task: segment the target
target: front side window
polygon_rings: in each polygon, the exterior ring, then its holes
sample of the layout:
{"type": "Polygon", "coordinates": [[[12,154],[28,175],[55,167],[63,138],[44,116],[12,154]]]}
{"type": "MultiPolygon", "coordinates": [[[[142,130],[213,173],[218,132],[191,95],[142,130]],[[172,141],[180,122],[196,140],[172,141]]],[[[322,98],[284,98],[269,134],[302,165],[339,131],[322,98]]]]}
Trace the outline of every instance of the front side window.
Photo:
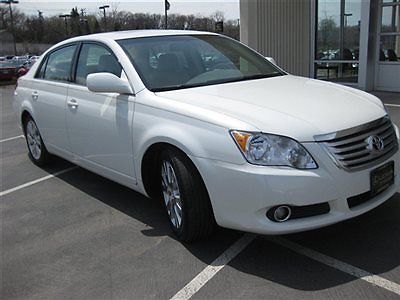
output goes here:
{"type": "Polygon", "coordinates": [[[76,47],[76,45],[72,45],[70,46],[64,47],[51,53],[48,57],[43,76],[44,79],[48,80],[65,82],[69,82],[70,72],[73,58],[76,47]]]}
{"type": "Polygon", "coordinates": [[[129,57],[147,88],[152,91],[162,91],[238,81],[285,75],[282,71],[255,52],[235,41],[225,37],[213,35],[178,35],[127,39],[117,41],[129,57]]]}
{"type": "Polygon", "coordinates": [[[76,83],[80,85],[86,85],[86,80],[88,75],[94,73],[102,72],[106,72],[111,73],[119,77],[121,77],[122,68],[114,55],[106,48],[98,44],[87,43],[82,46],[79,57],[78,62],[76,73],[76,83]]]}

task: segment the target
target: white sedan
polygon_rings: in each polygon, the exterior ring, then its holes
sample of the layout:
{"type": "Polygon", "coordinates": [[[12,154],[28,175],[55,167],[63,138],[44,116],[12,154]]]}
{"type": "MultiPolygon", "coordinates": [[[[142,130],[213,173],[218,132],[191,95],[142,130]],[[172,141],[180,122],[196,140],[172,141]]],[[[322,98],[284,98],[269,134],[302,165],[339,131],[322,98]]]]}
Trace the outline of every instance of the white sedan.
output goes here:
{"type": "Polygon", "coordinates": [[[56,155],[153,198],[163,199],[174,232],[181,241],[193,241],[211,233],[215,225],[262,234],[282,234],[318,228],[363,214],[388,200],[396,191],[399,185],[398,129],[390,120],[380,100],[369,94],[341,85],[290,75],[264,57],[240,43],[224,36],[205,32],[156,30],[116,32],[77,37],[61,42],[47,51],[24,77],[19,79],[15,94],[15,104],[26,139],[31,160],[40,167],[49,162],[52,155],[56,155]]]}

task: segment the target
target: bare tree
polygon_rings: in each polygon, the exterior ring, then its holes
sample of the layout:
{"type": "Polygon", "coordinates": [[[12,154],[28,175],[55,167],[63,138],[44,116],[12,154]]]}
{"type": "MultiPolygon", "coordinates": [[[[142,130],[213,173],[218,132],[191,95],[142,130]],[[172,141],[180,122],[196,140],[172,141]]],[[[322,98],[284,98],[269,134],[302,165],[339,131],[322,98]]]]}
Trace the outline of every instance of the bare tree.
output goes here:
{"type": "MultiPolygon", "coordinates": [[[[65,24],[57,15],[53,16],[44,15],[40,17],[21,13],[15,6],[13,9],[17,42],[23,42],[28,46],[35,43],[53,44],[65,39],[65,24]]],[[[187,29],[209,31],[215,31],[215,22],[224,21],[224,34],[239,39],[239,28],[237,21],[225,20],[224,13],[220,11],[216,11],[212,16],[208,17],[200,15],[185,15],[173,14],[169,15],[169,24],[170,28],[181,29],[187,29]]],[[[134,13],[117,9],[119,4],[113,4],[111,9],[107,15],[107,21],[110,29],[115,30],[154,29],[163,28],[163,14],[134,13]]],[[[83,17],[84,8],[74,7],[71,12],[72,17],[69,23],[71,34],[76,35],[101,32],[102,24],[104,24],[104,14],[92,13],[93,14],[85,13],[83,17]]],[[[0,29],[10,32],[10,20],[8,8],[4,6],[0,6],[0,29]]]]}
{"type": "Polygon", "coordinates": [[[218,10],[214,12],[211,16],[212,19],[216,22],[226,21],[225,20],[224,12],[218,10]]]}

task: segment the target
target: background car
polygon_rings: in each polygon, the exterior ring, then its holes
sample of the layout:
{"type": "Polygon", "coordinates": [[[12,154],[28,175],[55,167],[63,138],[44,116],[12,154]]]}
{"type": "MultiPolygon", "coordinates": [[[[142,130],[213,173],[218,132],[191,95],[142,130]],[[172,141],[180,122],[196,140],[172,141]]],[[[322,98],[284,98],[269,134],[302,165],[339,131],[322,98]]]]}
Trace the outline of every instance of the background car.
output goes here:
{"type": "Polygon", "coordinates": [[[30,57],[29,60],[31,62],[36,62],[40,57],[41,56],[36,56],[34,55],[30,57]]]}
{"type": "Polygon", "coordinates": [[[15,62],[11,61],[4,61],[0,62],[0,80],[11,80],[14,78],[15,78],[17,70],[17,65],[15,62]]]}
{"type": "Polygon", "coordinates": [[[26,74],[29,70],[34,64],[37,61],[35,60],[30,60],[23,63],[23,65],[17,68],[16,75],[18,78],[26,74]]]}

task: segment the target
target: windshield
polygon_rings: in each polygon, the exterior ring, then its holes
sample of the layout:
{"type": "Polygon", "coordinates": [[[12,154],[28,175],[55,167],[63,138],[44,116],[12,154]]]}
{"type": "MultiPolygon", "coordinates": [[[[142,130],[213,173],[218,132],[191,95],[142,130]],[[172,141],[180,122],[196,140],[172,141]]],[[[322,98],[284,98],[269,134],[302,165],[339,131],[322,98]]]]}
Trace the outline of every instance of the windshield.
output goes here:
{"type": "Polygon", "coordinates": [[[279,76],[285,74],[275,66],[260,55],[232,39],[215,35],[181,35],[177,36],[168,36],[137,38],[121,40],[117,41],[129,57],[147,88],[154,92],[163,91],[231,82],[279,76]]]}

